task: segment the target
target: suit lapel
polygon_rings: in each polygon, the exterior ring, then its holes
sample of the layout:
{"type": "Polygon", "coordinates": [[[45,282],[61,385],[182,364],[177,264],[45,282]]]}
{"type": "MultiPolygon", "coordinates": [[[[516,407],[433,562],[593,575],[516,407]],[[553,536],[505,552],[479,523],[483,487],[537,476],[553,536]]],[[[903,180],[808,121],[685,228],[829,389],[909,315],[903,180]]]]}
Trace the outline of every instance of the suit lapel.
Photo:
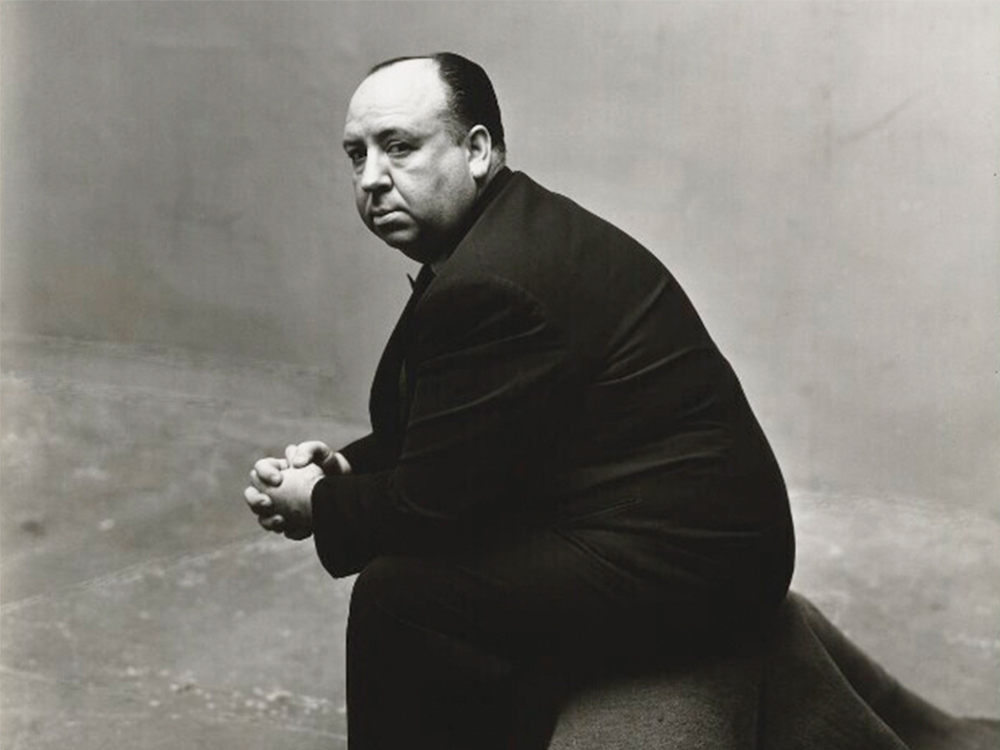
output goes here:
{"type": "Polygon", "coordinates": [[[406,354],[412,339],[412,320],[414,308],[435,275],[429,266],[423,266],[415,281],[411,281],[413,291],[386,345],[374,377],[369,405],[373,431],[382,436],[386,443],[396,446],[400,444],[408,410],[409,392],[406,376],[405,364],[406,354]]]}
{"type": "MultiPolygon", "coordinates": [[[[401,447],[402,433],[408,418],[409,406],[415,384],[406,371],[406,357],[414,335],[411,324],[414,309],[421,296],[436,276],[429,265],[424,265],[416,279],[411,281],[413,292],[386,345],[372,384],[369,408],[373,430],[384,444],[395,446],[397,450],[401,447]]],[[[482,223],[481,218],[495,198],[513,180],[514,174],[505,167],[492,181],[479,201],[469,221],[470,225],[467,234],[475,230],[475,225],[482,223]]],[[[509,230],[491,221],[491,231],[500,231],[503,238],[509,230]]],[[[467,241],[467,235],[459,243],[454,252],[460,252],[463,244],[467,241]]]]}

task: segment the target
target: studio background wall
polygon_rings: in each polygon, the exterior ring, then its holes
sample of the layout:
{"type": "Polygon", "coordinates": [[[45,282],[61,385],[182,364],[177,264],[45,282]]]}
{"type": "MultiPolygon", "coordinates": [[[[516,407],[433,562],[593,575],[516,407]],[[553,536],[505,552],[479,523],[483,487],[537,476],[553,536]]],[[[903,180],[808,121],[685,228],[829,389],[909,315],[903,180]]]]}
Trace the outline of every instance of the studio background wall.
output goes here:
{"type": "Polygon", "coordinates": [[[2,325],[5,336],[47,336],[200,350],[251,362],[286,362],[332,373],[330,400],[349,419],[364,420],[368,385],[381,347],[408,293],[409,262],[368,234],[354,213],[349,171],[339,145],[347,100],[368,65],[391,56],[450,48],[480,61],[493,77],[506,118],[510,164],[613,221],[648,245],[679,277],[738,371],[794,488],[907,496],[1000,511],[1000,180],[1000,5],[967,3],[645,3],[52,2],[2,4],[2,325]]]}

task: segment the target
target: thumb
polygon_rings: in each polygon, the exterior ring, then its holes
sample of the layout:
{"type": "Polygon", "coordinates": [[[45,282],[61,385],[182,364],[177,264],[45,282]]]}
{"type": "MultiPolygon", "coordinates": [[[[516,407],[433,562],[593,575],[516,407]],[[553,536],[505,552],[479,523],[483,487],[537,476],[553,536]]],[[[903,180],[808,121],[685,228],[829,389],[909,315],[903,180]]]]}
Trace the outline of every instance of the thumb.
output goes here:
{"type": "Polygon", "coordinates": [[[290,464],[296,468],[301,468],[311,463],[316,463],[322,465],[332,453],[331,449],[323,441],[307,441],[299,444],[291,454],[289,460],[290,464]]]}

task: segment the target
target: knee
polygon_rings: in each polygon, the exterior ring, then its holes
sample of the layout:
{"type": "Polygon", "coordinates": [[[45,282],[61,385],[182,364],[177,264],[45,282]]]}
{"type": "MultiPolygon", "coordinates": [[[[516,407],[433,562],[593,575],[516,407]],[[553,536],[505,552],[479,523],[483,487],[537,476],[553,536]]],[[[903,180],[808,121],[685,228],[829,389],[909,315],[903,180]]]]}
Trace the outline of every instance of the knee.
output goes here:
{"type": "Polygon", "coordinates": [[[378,557],[368,563],[358,576],[352,589],[350,606],[352,616],[358,611],[366,610],[372,607],[385,607],[391,610],[396,608],[392,603],[402,597],[411,575],[405,562],[399,558],[391,557],[378,557]]]}
{"type": "Polygon", "coordinates": [[[438,665],[447,676],[449,665],[471,675],[467,679],[507,680],[512,668],[491,627],[495,618],[484,617],[481,602],[482,582],[459,567],[421,557],[378,557],[367,565],[355,581],[351,597],[347,636],[348,660],[355,665],[355,675],[361,664],[392,664],[397,675],[403,670],[427,670],[429,662],[438,665]]]}
{"type": "Polygon", "coordinates": [[[348,627],[356,635],[362,630],[385,632],[416,629],[460,636],[473,629],[482,617],[480,600],[483,595],[482,581],[466,574],[462,569],[443,562],[415,557],[387,556],[377,558],[368,564],[356,579],[351,597],[348,627]]]}
{"type": "Polygon", "coordinates": [[[355,581],[351,596],[349,622],[354,628],[366,621],[392,619],[409,622],[417,621],[424,617],[432,596],[433,581],[436,577],[424,561],[415,558],[386,556],[375,558],[364,568],[355,581]]]}

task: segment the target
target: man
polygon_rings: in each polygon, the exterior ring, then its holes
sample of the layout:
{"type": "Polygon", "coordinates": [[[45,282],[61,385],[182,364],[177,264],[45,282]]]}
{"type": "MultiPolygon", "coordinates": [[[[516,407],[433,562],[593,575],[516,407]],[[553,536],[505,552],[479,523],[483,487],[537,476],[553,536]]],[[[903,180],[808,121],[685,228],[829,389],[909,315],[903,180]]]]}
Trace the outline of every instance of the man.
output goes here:
{"type": "Polygon", "coordinates": [[[712,342],[680,286],[654,256],[616,228],[505,166],[504,133],[493,87],[481,67],[455,54],[383,62],[369,73],[351,99],[344,134],[360,216],[377,237],[424,265],[375,375],[370,402],[372,434],[336,452],[317,440],[289,447],[285,457],[259,460],[244,495],[263,527],[298,540],[313,534],[321,562],[334,577],[361,572],[353,590],[348,635],[348,719],[351,748],[545,747],[554,717],[548,686],[579,665],[600,668],[637,656],[683,657],[730,642],[769,614],[787,593],[795,549],[786,492],[777,464],[730,367],[712,342]]]}

